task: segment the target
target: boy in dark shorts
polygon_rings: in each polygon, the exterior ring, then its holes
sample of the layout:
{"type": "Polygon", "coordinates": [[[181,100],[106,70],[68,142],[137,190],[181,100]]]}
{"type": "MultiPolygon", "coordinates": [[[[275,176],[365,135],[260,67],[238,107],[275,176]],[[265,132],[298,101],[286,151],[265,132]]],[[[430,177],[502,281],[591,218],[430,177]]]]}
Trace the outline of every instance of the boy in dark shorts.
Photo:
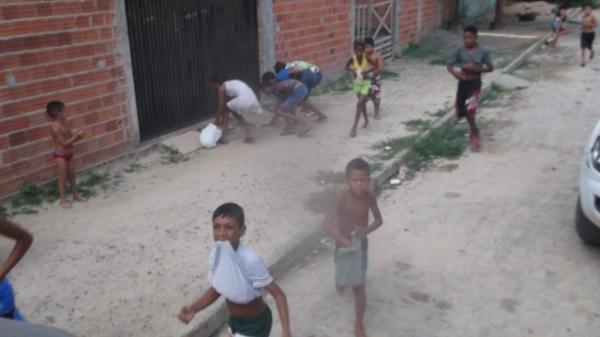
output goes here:
{"type": "Polygon", "coordinates": [[[336,286],[339,293],[343,293],[344,288],[348,286],[353,288],[355,299],[355,333],[357,337],[365,337],[364,316],[366,305],[366,292],[365,287],[367,264],[367,254],[368,244],[367,235],[379,228],[384,223],[374,194],[369,190],[370,180],[370,168],[368,163],[359,157],[350,161],[346,167],[346,177],[348,189],[340,194],[324,220],[324,227],[336,243],[335,261],[336,265],[336,286]],[[373,221],[369,226],[369,211],[373,217],[373,221]]]}
{"type": "Polygon", "coordinates": [[[374,106],[374,118],[377,120],[381,119],[380,115],[381,93],[381,74],[383,70],[385,65],[385,61],[380,53],[375,51],[375,47],[374,40],[370,37],[365,39],[365,52],[368,58],[372,60],[375,63],[376,67],[373,71],[373,75],[370,89],[368,97],[373,102],[374,106]]]}
{"type": "Polygon", "coordinates": [[[477,111],[482,83],[481,78],[483,73],[493,72],[494,67],[488,50],[482,46],[477,41],[477,28],[473,26],[467,26],[464,30],[463,37],[464,45],[455,51],[447,67],[448,71],[458,80],[458,87],[455,106],[457,119],[466,118],[470,128],[470,145],[473,151],[479,149],[480,143],[479,131],[476,124],[475,117],[477,111]]]}
{"type": "Polygon", "coordinates": [[[213,303],[221,296],[225,298],[227,307],[230,314],[229,325],[229,332],[232,337],[242,336],[247,337],[268,337],[271,331],[272,321],[271,311],[262,299],[261,292],[264,288],[274,298],[282,325],[284,337],[291,337],[287,301],[284,293],[271,276],[266,266],[260,257],[252,250],[239,241],[246,231],[244,212],[240,206],[234,203],[225,203],[215,210],[212,217],[213,227],[213,236],[216,244],[209,256],[209,279],[212,285],[200,298],[193,303],[182,308],[178,316],[181,321],[187,324],[192,320],[196,313],[203,310],[213,303]]]}
{"type": "Polygon", "coordinates": [[[584,13],[582,19],[582,30],[580,39],[581,51],[581,66],[584,67],[587,61],[586,50],[589,50],[589,60],[593,59],[594,54],[593,47],[593,42],[595,38],[595,30],[597,26],[597,18],[593,15],[591,6],[587,5],[589,6],[585,6],[584,13]]]}
{"type": "Polygon", "coordinates": [[[311,127],[294,113],[296,107],[302,103],[308,94],[308,89],[304,83],[294,79],[289,79],[277,82],[275,74],[269,71],[262,76],[261,90],[266,95],[271,94],[278,98],[273,118],[270,124],[274,124],[277,116],[285,118],[287,126],[280,135],[285,135],[294,134],[296,124],[300,126],[298,133],[299,136],[304,136],[310,131],[311,127]]]}

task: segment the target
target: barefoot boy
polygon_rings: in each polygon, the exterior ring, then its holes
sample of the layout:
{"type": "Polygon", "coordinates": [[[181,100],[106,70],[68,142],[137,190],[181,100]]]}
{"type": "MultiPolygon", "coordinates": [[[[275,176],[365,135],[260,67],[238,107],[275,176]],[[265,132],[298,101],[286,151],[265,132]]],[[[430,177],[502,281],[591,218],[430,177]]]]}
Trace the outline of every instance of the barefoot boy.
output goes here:
{"type": "Polygon", "coordinates": [[[492,72],[494,69],[488,50],[477,43],[477,28],[473,26],[467,26],[463,32],[464,45],[455,51],[452,58],[447,67],[448,71],[458,80],[458,87],[455,106],[457,119],[466,118],[470,128],[470,145],[473,150],[479,149],[480,144],[479,131],[476,124],[475,117],[477,110],[481,87],[482,83],[481,79],[482,73],[492,72]]]}
{"type": "Polygon", "coordinates": [[[567,34],[568,30],[564,23],[567,19],[566,12],[566,8],[564,5],[560,5],[551,23],[551,27],[553,35],[551,39],[550,46],[553,49],[555,49],[560,36],[567,34]]]}
{"type": "Polygon", "coordinates": [[[586,49],[589,50],[589,60],[593,59],[594,54],[593,47],[593,42],[595,38],[595,30],[597,26],[597,18],[593,15],[591,6],[587,5],[584,10],[584,13],[582,19],[581,45],[581,66],[584,67],[587,61],[586,53],[586,49]]]}
{"type": "Polygon", "coordinates": [[[272,326],[272,318],[271,311],[261,297],[261,292],[264,288],[274,298],[282,325],[284,337],[291,337],[287,301],[284,293],[273,279],[261,258],[248,247],[240,242],[241,237],[245,234],[246,229],[243,209],[235,203],[225,203],[215,210],[212,217],[213,227],[213,236],[217,246],[209,254],[209,279],[212,285],[200,298],[193,303],[182,308],[178,316],[181,321],[187,324],[192,320],[196,313],[201,311],[217,300],[221,295],[225,298],[227,307],[230,313],[229,326],[231,336],[268,337],[272,326]]]}
{"type": "Polygon", "coordinates": [[[354,76],[353,89],[358,98],[354,122],[350,134],[351,137],[356,137],[356,131],[359,120],[362,114],[365,120],[362,127],[365,128],[368,126],[368,117],[366,111],[366,104],[371,85],[371,81],[367,75],[376,69],[376,64],[365,54],[365,43],[358,41],[354,43],[354,54],[348,61],[345,68],[348,71],[352,72],[354,76]]]}
{"type": "Polygon", "coordinates": [[[374,40],[370,37],[365,39],[365,52],[367,56],[371,61],[375,63],[376,68],[373,71],[373,77],[368,97],[373,102],[374,106],[374,118],[377,120],[381,119],[380,114],[381,90],[381,74],[384,68],[385,64],[384,60],[380,53],[375,51],[375,47],[374,40]]]}
{"type": "Polygon", "coordinates": [[[246,135],[244,141],[251,144],[254,140],[251,134],[251,127],[241,114],[244,113],[261,113],[261,107],[255,94],[247,84],[239,80],[225,80],[224,76],[216,72],[213,76],[212,83],[217,91],[217,104],[216,121],[217,125],[221,127],[222,131],[222,135],[219,142],[226,145],[228,142],[227,132],[228,134],[229,117],[229,113],[241,124],[245,131],[246,135]]]}
{"type": "Polygon", "coordinates": [[[5,219],[0,219],[0,235],[15,240],[16,242],[11,252],[4,262],[0,267],[0,318],[22,321],[26,319],[20,314],[15,305],[14,294],[11,284],[6,277],[9,273],[21,259],[25,254],[31,245],[33,240],[31,234],[21,228],[17,225],[5,219]]]}
{"type": "Polygon", "coordinates": [[[47,114],[51,120],[51,132],[55,149],[52,155],[57,167],[59,178],[59,189],[60,205],[64,208],[71,208],[71,204],[66,200],[65,193],[65,188],[67,180],[69,181],[75,201],[85,202],[85,199],[77,192],[75,169],[72,161],[74,154],[73,149],[75,143],[81,140],[85,136],[82,130],[73,135],[71,128],[64,115],[65,105],[59,101],[53,101],[48,103],[46,108],[47,114]]]}
{"type": "Polygon", "coordinates": [[[356,314],[355,331],[357,337],[365,337],[364,316],[366,304],[366,294],[365,285],[367,265],[367,252],[368,246],[367,235],[380,227],[383,222],[375,196],[369,189],[370,181],[370,168],[368,163],[359,157],[349,162],[346,167],[346,177],[348,189],[339,196],[328,213],[324,223],[326,230],[336,242],[335,260],[336,264],[336,285],[338,292],[342,292],[345,286],[353,287],[355,299],[355,310],[356,314]],[[373,221],[369,226],[369,210],[373,216],[373,221]]]}
{"type": "Polygon", "coordinates": [[[285,118],[287,124],[286,128],[282,131],[281,135],[288,135],[294,133],[295,124],[301,125],[297,135],[304,136],[310,131],[311,127],[294,113],[296,107],[302,103],[308,93],[308,89],[304,83],[294,79],[289,79],[277,82],[275,74],[270,71],[262,75],[261,91],[266,95],[271,94],[278,98],[273,118],[270,124],[273,125],[277,117],[281,117],[285,118]]]}

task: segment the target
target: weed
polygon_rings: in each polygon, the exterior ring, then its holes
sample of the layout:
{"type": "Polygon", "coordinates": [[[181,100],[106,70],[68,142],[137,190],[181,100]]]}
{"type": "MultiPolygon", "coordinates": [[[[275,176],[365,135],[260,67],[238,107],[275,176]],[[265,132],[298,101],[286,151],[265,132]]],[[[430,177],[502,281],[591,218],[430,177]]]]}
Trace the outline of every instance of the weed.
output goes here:
{"type": "Polygon", "coordinates": [[[372,172],[382,171],[384,167],[384,163],[380,161],[374,161],[370,163],[369,163],[371,171],[372,172]]]}
{"type": "Polygon", "coordinates": [[[123,171],[126,173],[132,173],[141,171],[146,168],[146,166],[136,163],[132,163],[123,171]]]}
{"type": "Polygon", "coordinates": [[[384,69],[380,74],[382,79],[395,79],[399,77],[400,75],[396,72],[386,69],[384,69]]]}
{"type": "Polygon", "coordinates": [[[446,57],[440,56],[439,57],[433,58],[430,62],[431,65],[442,66],[447,66],[448,64],[448,60],[446,57]]]}
{"type": "MultiPolygon", "coordinates": [[[[424,48],[419,45],[415,43],[411,43],[401,54],[401,58],[423,59],[432,58],[440,59],[443,55],[439,50],[435,49],[428,48],[424,48]]],[[[448,62],[444,58],[444,62],[448,62]]]]}
{"type": "Polygon", "coordinates": [[[162,154],[162,158],[161,163],[166,165],[169,164],[175,164],[181,162],[187,161],[189,159],[186,155],[182,154],[179,150],[173,147],[165,145],[161,145],[160,151],[162,154]]]}
{"type": "Polygon", "coordinates": [[[415,120],[410,120],[403,123],[409,131],[413,132],[417,132],[419,133],[427,130],[431,128],[432,122],[428,120],[418,119],[413,119],[415,120]]]}
{"type": "Polygon", "coordinates": [[[497,100],[503,94],[510,91],[510,90],[502,86],[495,83],[493,83],[490,89],[481,101],[481,106],[489,106],[489,104],[497,100]]]}
{"type": "Polygon", "coordinates": [[[323,85],[318,87],[317,89],[313,91],[313,95],[317,95],[324,94],[331,92],[341,93],[346,92],[352,90],[352,83],[353,79],[351,74],[347,73],[344,73],[336,79],[328,82],[323,85]]]}
{"type": "Polygon", "coordinates": [[[408,168],[413,171],[419,171],[428,165],[432,159],[439,157],[454,159],[461,155],[466,147],[466,129],[452,125],[448,125],[434,130],[426,137],[415,143],[413,148],[408,156],[407,163],[408,168]]]}
{"type": "Polygon", "coordinates": [[[413,135],[390,139],[385,141],[378,143],[373,146],[373,149],[381,151],[375,156],[374,159],[386,161],[394,158],[396,154],[409,147],[415,143],[416,136],[413,135]]]}
{"type": "Polygon", "coordinates": [[[440,118],[441,117],[445,115],[448,111],[448,109],[440,109],[436,111],[436,112],[432,114],[432,116],[440,118]]]}

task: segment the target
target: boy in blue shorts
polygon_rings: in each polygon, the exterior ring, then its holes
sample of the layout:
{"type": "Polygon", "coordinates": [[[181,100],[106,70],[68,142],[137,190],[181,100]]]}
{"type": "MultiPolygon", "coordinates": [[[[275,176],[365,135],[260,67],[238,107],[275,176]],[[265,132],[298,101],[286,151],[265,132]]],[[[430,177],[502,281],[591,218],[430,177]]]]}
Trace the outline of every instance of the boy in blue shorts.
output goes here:
{"type": "Polygon", "coordinates": [[[278,98],[273,118],[270,124],[274,124],[277,117],[281,117],[285,118],[287,124],[286,128],[282,131],[281,135],[288,135],[294,133],[295,126],[299,124],[298,135],[303,136],[309,132],[311,128],[308,124],[294,114],[296,107],[302,103],[308,94],[308,89],[304,83],[294,79],[289,79],[277,82],[275,74],[270,71],[262,75],[261,89],[264,94],[271,94],[278,98]]]}
{"type": "Polygon", "coordinates": [[[178,316],[181,321],[187,324],[192,320],[196,313],[202,311],[222,296],[225,298],[227,307],[230,314],[229,325],[229,334],[233,337],[269,337],[272,325],[272,314],[268,306],[263,300],[261,293],[263,288],[274,298],[283,330],[283,337],[291,337],[287,300],[284,293],[273,279],[261,258],[252,250],[240,241],[246,230],[244,212],[241,206],[234,203],[225,203],[215,210],[212,217],[213,235],[216,244],[209,256],[209,278],[211,286],[204,294],[193,303],[182,308],[178,316]]]}

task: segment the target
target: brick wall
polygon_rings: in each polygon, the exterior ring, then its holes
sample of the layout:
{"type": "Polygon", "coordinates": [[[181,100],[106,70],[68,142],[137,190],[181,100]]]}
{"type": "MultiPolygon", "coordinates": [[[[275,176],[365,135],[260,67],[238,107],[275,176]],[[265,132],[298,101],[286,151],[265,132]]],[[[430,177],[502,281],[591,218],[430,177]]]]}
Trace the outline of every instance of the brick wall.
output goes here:
{"type": "Polygon", "coordinates": [[[350,15],[351,7],[351,0],[276,0],[273,4],[273,8],[275,40],[275,54],[277,59],[287,61],[302,59],[316,63],[325,70],[338,70],[343,66],[348,58],[352,40],[350,35],[351,27],[350,15]]]}
{"type": "Polygon", "coordinates": [[[398,18],[398,45],[404,46],[411,42],[418,40],[426,32],[436,27],[440,20],[445,25],[452,15],[458,0],[443,0],[440,2],[437,0],[397,0],[399,5],[398,18]],[[440,14],[439,7],[441,3],[442,9],[440,14]],[[438,17],[441,13],[441,18],[438,17]]]}
{"type": "Polygon", "coordinates": [[[4,0],[0,4],[0,196],[15,190],[25,181],[39,182],[55,176],[54,166],[50,155],[52,148],[45,111],[45,104],[51,100],[63,100],[67,105],[67,115],[75,128],[85,130],[86,136],[76,147],[75,165],[81,168],[101,163],[121,152],[132,143],[126,113],[127,96],[124,89],[125,79],[120,57],[116,50],[115,0],[44,1],[4,0]]]}

